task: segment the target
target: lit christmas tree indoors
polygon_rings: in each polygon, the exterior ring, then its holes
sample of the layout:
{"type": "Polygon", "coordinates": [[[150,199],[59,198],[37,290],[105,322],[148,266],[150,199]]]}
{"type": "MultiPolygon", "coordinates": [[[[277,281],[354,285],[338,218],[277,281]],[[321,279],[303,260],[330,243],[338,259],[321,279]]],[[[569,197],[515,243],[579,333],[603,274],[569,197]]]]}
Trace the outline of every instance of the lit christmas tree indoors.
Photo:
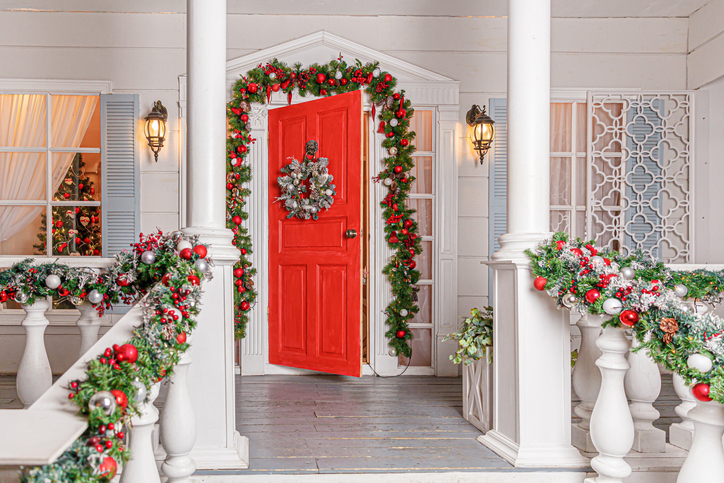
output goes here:
{"type": "MultiPolygon", "coordinates": [[[[52,224],[52,255],[93,256],[101,256],[101,211],[99,206],[56,206],[52,208],[53,217],[52,224]]],[[[54,196],[54,201],[96,201],[94,184],[85,173],[85,165],[81,154],[76,154],[64,178],[54,196]]],[[[41,220],[41,229],[37,236],[39,241],[34,247],[37,254],[46,254],[47,226],[47,216],[43,214],[41,220]]]]}

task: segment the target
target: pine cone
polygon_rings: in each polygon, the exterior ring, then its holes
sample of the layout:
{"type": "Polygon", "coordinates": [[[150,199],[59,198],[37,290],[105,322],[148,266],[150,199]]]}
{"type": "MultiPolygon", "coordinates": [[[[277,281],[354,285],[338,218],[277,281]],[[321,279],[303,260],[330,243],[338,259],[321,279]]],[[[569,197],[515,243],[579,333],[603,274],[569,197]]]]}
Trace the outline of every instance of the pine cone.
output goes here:
{"type": "Polygon", "coordinates": [[[678,322],[673,318],[663,318],[660,323],[659,328],[665,333],[663,337],[664,343],[669,344],[673,341],[673,338],[679,328],[678,322]]]}

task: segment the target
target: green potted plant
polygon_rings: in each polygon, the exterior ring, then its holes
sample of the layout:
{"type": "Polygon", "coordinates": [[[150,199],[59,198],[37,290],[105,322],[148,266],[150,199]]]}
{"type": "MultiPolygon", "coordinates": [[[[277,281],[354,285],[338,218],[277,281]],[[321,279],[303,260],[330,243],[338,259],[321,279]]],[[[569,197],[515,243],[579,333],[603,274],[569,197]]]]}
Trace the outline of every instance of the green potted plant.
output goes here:
{"type": "Polygon", "coordinates": [[[488,363],[492,362],[493,312],[492,307],[484,307],[483,310],[476,308],[471,309],[471,316],[464,319],[459,328],[459,331],[447,335],[442,341],[455,340],[458,344],[458,348],[455,354],[450,356],[450,360],[457,364],[463,363],[467,365],[482,358],[488,352],[488,363]]]}

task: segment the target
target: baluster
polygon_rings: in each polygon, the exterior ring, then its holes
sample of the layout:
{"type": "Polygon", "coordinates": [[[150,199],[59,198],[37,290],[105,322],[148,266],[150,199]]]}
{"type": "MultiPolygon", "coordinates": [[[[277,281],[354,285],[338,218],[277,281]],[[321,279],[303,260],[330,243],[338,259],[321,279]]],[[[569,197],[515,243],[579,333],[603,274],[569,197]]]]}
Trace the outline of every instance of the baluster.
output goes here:
{"type": "Polygon", "coordinates": [[[622,329],[610,327],[604,329],[596,344],[603,354],[595,363],[600,369],[602,376],[601,388],[591,417],[590,426],[592,442],[599,453],[591,462],[591,466],[599,475],[594,478],[586,478],[585,483],[610,483],[621,482],[632,473],[631,468],[624,459],[632,447],[634,438],[634,426],[624,388],[624,377],[630,366],[625,356],[628,352],[631,344],[622,329]]]}
{"type": "Polygon", "coordinates": [[[140,414],[131,419],[132,429],[129,435],[130,439],[129,448],[131,456],[122,471],[120,483],[160,483],[160,478],[154,455],[154,450],[152,442],[152,433],[154,425],[158,419],[160,413],[153,403],[158,396],[161,383],[157,383],[152,386],[145,403],[139,403],[140,414]]]}
{"type": "MultiPolygon", "coordinates": [[[[625,387],[627,396],[631,401],[630,410],[634,423],[634,440],[633,449],[638,452],[647,453],[662,453],[666,451],[666,433],[662,430],[654,427],[652,423],[659,418],[660,414],[653,406],[661,391],[661,379],[658,366],[648,355],[648,350],[641,350],[637,352],[630,351],[628,361],[631,367],[625,377],[625,387]]],[[[640,343],[634,336],[633,348],[639,347],[640,343]]]]}
{"type": "Polygon", "coordinates": [[[695,428],[694,439],[688,454],[677,479],[677,483],[697,483],[706,481],[715,482],[724,481],[724,447],[721,442],[724,434],[724,406],[714,401],[708,402],[697,401],[696,406],[689,411],[688,415],[691,419],[695,428]]]}
{"type": "Polygon", "coordinates": [[[17,372],[16,385],[18,396],[26,408],[35,402],[52,384],[52,373],[44,342],[44,332],[49,323],[45,313],[49,306],[49,301],[45,298],[39,298],[31,305],[21,305],[27,314],[22,323],[26,333],[26,338],[24,352],[17,372]]]}
{"type": "Polygon", "coordinates": [[[100,319],[96,310],[88,301],[84,301],[78,308],[81,314],[76,324],[80,330],[81,336],[80,356],[82,356],[97,342],[100,325],[100,319]]]}
{"type": "Polygon", "coordinates": [[[572,425],[572,444],[580,450],[591,453],[595,451],[590,435],[590,424],[591,414],[594,408],[601,384],[601,372],[595,364],[597,359],[601,356],[601,352],[595,344],[601,332],[602,317],[587,314],[583,314],[576,324],[581,332],[581,344],[572,376],[572,385],[575,393],[582,400],[574,409],[575,414],[582,420],[572,425]]]}
{"type": "Polygon", "coordinates": [[[196,465],[190,454],[194,446],[196,438],[196,422],[187,382],[187,373],[192,360],[189,351],[181,355],[178,363],[169,379],[169,390],[161,417],[160,433],[162,445],[168,456],[160,468],[170,483],[190,482],[190,477],[196,469],[196,465]]]}
{"type": "Polygon", "coordinates": [[[682,419],[682,423],[673,423],[669,429],[669,440],[672,445],[688,450],[690,449],[694,438],[694,425],[688,415],[690,411],[696,406],[697,402],[686,385],[682,377],[677,374],[673,374],[673,386],[677,395],[683,401],[675,409],[676,414],[682,419]]]}

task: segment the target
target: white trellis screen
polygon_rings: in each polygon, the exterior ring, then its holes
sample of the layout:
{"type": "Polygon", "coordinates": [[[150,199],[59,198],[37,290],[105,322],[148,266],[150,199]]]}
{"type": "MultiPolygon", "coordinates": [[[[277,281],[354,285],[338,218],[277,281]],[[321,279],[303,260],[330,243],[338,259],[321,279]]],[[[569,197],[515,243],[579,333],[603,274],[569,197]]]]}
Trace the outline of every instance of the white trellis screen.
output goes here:
{"type": "Polygon", "coordinates": [[[693,93],[689,91],[665,92],[607,92],[595,91],[588,93],[587,154],[587,237],[596,239],[599,243],[626,254],[641,249],[668,263],[690,263],[693,259],[693,230],[691,188],[693,184],[693,135],[694,117],[693,93]]]}

